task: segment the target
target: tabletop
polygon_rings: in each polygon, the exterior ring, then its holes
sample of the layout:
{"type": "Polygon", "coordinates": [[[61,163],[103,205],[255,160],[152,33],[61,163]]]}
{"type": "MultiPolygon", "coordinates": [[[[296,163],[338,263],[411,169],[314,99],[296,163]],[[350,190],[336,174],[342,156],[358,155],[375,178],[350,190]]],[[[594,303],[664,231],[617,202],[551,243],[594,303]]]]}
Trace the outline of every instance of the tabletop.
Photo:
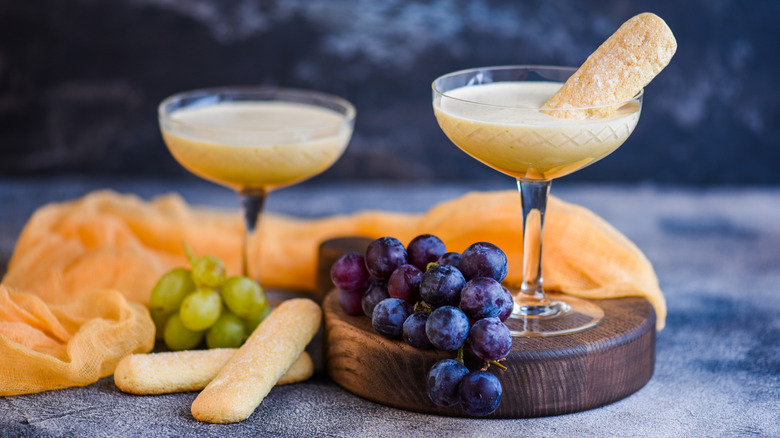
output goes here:
{"type": "MultiPolygon", "coordinates": [[[[252,415],[245,421],[224,426],[196,422],[188,410],[197,393],[134,397],[118,391],[111,376],[85,387],[0,398],[0,436],[443,436],[606,436],[780,436],[780,293],[780,187],[683,188],[651,185],[596,185],[555,183],[551,192],[562,199],[588,207],[630,238],[652,261],[668,303],[667,327],[657,335],[655,374],[643,388],[624,399],[596,409],[552,417],[507,420],[451,418],[407,412],[361,399],[333,384],[316,359],[317,372],[310,381],[274,388],[252,415]]],[[[0,179],[0,255],[4,270],[16,238],[32,212],[45,203],[76,198],[96,189],[106,188],[147,198],[174,191],[193,204],[237,209],[237,198],[228,190],[195,180],[53,177],[48,179],[0,179]]],[[[373,208],[417,212],[471,190],[512,189],[511,180],[504,186],[486,184],[319,183],[315,180],[271,194],[267,209],[309,218],[373,208]]],[[[308,349],[318,359],[320,341],[316,337],[308,349]]]]}

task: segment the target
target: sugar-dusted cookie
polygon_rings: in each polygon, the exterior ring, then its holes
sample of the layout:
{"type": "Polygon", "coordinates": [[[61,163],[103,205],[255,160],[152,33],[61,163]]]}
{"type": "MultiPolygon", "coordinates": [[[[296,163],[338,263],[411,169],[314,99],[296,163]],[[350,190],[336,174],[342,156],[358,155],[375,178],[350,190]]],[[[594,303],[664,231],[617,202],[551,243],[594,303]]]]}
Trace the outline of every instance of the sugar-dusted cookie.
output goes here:
{"type": "Polygon", "coordinates": [[[594,52],[590,55],[582,65],[542,107],[546,113],[557,117],[572,118],[604,117],[609,115],[616,107],[608,105],[617,104],[629,100],[638,93],[669,63],[677,48],[677,44],[671,30],[661,18],[651,13],[642,13],[628,20],[594,52]],[[579,108],[601,106],[602,107],[576,111],[564,111],[568,108],[579,108]]]}

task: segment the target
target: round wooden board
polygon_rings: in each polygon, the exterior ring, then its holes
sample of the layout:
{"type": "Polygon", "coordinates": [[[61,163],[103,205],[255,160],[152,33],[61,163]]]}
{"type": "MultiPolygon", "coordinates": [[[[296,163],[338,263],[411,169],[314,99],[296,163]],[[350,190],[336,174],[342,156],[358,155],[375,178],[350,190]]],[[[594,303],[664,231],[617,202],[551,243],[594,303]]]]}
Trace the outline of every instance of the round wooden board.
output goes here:
{"type": "MultiPolygon", "coordinates": [[[[508,368],[505,372],[492,365],[490,369],[500,380],[503,389],[502,402],[490,418],[519,418],[555,415],[591,409],[622,399],[640,389],[652,377],[655,360],[655,313],[649,302],[641,298],[597,300],[606,313],[604,319],[597,327],[579,333],[545,338],[514,338],[512,349],[504,363],[508,368]]],[[[326,295],[323,304],[325,319],[323,350],[325,368],[332,379],[343,388],[361,397],[385,405],[418,412],[450,416],[466,416],[459,407],[439,407],[430,402],[425,391],[425,377],[428,370],[440,359],[454,357],[454,353],[416,349],[399,340],[387,339],[377,334],[366,317],[345,315],[338,303],[337,290],[326,295]]]]}

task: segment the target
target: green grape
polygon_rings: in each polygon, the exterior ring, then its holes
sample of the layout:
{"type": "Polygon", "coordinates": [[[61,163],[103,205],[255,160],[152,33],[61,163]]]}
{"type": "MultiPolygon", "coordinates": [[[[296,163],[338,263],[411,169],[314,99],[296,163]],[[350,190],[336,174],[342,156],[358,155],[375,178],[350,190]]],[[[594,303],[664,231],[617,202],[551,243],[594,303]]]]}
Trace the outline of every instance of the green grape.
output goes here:
{"type": "Polygon", "coordinates": [[[183,268],[176,268],[161,276],[152,290],[150,298],[150,308],[158,310],[165,313],[171,313],[179,308],[184,297],[195,289],[195,285],[191,277],[190,270],[183,268]]]}
{"type": "Polygon", "coordinates": [[[250,278],[245,276],[235,276],[229,278],[223,285],[221,289],[222,298],[229,309],[238,316],[242,318],[253,318],[258,317],[263,314],[268,306],[268,303],[262,287],[256,282],[250,278]]]}
{"type": "Polygon", "coordinates": [[[260,316],[252,318],[247,318],[243,320],[246,331],[248,335],[254,332],[257,327],[273,310],[272,306],[267,306],[264,312],[260,316]]]}
{"type": "Polygon", "coordinates": [[[179,315],[174,313],[168,319],[164,331],[164,340],[169,349],[176,351],[194,349],[202,340],[204,335],[204,331],[194,331],[187,328],[183,325],[179,315]]]}
{"type": "Polygon", "coordinates": [[[209,328],[206,333],[206,343],[209,348],[237,348],[242,345],[246,337],[246,333],[242,319],[229,311],[225,310],[214,325],[209,328]]]}
{"type": "Polygon", "coordinates": [[[224,282],[226,278],[226,269],[224,264],[220,259],[215,256],[210,255],[206,255],[199,258],[193,263],[192,270],[192,278],[197,286],[203,288],[219,288],[224,282]]]}
{"type": "Polygon", "coordinates": [[[165,312],[160,310],[156,308],[150,308],[150,314],[155,326],[155,339],[161,340],[164,339],[164,329],[169,317],[174,313],[170,312],[165,312]]]}
{"type": "Polygon", "coordinates": [[[189,329],[195,331],[205,330],[214,324],[220,316],[222,305],[219,294],[214,289],[201,288],[187,295],[182,302],[179,314],[182,324],[189,329]]]}

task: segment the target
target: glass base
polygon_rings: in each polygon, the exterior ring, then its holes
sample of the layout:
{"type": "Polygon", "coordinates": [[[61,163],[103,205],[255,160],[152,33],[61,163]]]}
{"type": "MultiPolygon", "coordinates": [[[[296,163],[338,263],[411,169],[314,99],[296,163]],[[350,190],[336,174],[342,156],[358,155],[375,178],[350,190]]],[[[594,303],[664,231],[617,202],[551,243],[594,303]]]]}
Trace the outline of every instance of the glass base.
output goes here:
{"type": "Polygon", "coordinates": [[[603,319],[604,313],[600,306],[590,301],[562,294],[546,294],[546,302],[541,304],[535,301],[525,305],[516,296],[514,309],[511,315],[505,322],[509,329],[512,336],[521,337],[542,337],[562,335],[574,333],[594,327],[603,319]]]}

